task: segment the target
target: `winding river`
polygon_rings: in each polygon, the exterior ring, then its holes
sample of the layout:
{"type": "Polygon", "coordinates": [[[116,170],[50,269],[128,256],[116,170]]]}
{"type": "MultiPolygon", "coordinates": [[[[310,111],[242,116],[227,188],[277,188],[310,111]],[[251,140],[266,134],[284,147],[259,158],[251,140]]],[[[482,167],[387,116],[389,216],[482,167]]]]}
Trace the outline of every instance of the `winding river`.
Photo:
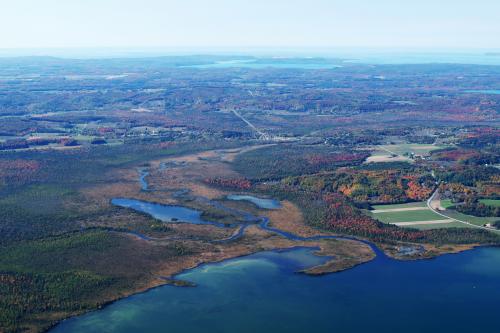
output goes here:
{"type": "MultiPolygon", "coordinates": [[[[212,225],[223,228],[238,228],[231,237],[221,240],[215,240],[214,242],[222,242],[234,241],[242,237],[246,228],[251,225],[257,225],[262,229],[294,241],[315,241],[325,239],[355,240],[363,243],[369,245],[379,258],[385,258],[386,256],[383,252],[376,247],[373,243],[353,237],[343,236],[322,236],[302,237],[280,229],[269,226],[270,220],[264,216],[254,216],[248,212],[242,211],[227,207],[220,202],[200,197],[195,197],[189,196],[188,192],[183,192],[177,195],[188,197],[192,200],[196,200],[228,212],[241,216],[245,222],[237,224],[224,224],[202,219],[201,212],[187,207],[172,205],[166,205],[133,199],[119,198],[112,199],[111,203],[117,206],[130,209],[147,214],[157,219],[166,223],[189,223],[201,225],[212,225]]],[[[239,197],[235,198],[228,196],[228,200],[246,200],[266,209],[275,209],[281,206],[277,200],[259,198],[254,196],[246,195],[243,198],[239,197]]],[[[133,234],[145,240],[152,240],[153,238],[137,233],[133,234]]],[[[419,251],[419,247],[414,247],[412,251],[419,251]]]]}
{"type": "Polygon", "coordinates": [[[143,191],[147,191],[149,190],[149,186],[147,181],[146,178],[147,177],[151,174],[150,173],[146,167],[141,167],[143,168],[138,168],[139,177],[139,181],[141,185],[141,190],[143,191]]]}

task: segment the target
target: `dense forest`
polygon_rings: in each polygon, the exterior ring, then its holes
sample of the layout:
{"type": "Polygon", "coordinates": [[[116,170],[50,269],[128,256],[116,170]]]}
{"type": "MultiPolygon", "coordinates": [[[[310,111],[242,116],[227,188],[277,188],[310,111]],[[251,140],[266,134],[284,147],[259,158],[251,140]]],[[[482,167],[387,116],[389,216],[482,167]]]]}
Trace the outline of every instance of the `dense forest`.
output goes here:
{"type": "Polygon", "coordinates": [[[249,179],[261,181],[266,180],[275,180],[290,176],[297,176],[305,174],[312,174],[324,171],[332,171],[342,166],[355,165],[361,164],[369,155],[367,152],[358,152],[350,150],[342,150],[338,148],[323,146],[308,146],[292,144],[290,145],[284,145],[274,146],[256,151],[247,153],[238,157],[235,161],[234,168],[239,172],[243,174],[249,179]]]}
{"type": "Polygon", "coordinates": [[[312,190],[332,192],[335,193],[339,192],[348,197],[358,204],[371,204],[400,203],[425,200],[429,197],[436,185],[435,179],[426,171],[418,167],[412,167],[396,169],[389,165],[387,169],[369,170],[365,170],[361,168],[343,168],[329,174],[324,174],[286,178],[283,182],[288,185],[293,185],[312,190]]]}

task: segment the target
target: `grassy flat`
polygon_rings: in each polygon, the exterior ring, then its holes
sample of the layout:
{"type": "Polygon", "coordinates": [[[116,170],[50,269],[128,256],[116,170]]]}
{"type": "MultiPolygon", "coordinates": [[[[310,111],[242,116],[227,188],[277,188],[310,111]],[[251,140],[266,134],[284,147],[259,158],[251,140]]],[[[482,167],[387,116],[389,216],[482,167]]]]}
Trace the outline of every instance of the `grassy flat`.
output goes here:
{"type": "Polygon", "coordinates": [[[411,203],[399,204],[379,205],[375,205],[371,207],[375,210],[397,209],[406,208],[423,207],[427,207],[426,202],[413,202],[411,203]]]}
{"type": "Polygon", "coordinates": [[[440,224],[432,224],[420,225],[408,226],[408,228],[412,228],[420,230],[440,229],[447,228],[474,228],[474,227],[466,225],[462,223],[456,222],[450,222],[452,223],[440,224]]]}
{"type": "Polygon", "coordinates": [[[481,199],[480,202],[488,206],[500,207],[500,200],[496,199],[481,199]]]}
{"type": "Polygon", "coordinates": [[[447,199],[448,200],[442,200],[440,201],[441,207],[445,208],[446,209],[447,209],[454,206],[454,204],[451,200],[447,199]]]}
{"type": "Polygon", "coordinates": [[[442,213],[452,218],[454,218],[463,221],[468,222],[475,225],[482,226],[487,223],[491,223],[496,221],[500,219],[500,218],[494,217],[477,217],[469,215],[463,214],[454,210],[446,210],[448,211],[442,213]]]}
{"type": "Polygon", "coordinates": [[[384,150],[386,149],[396,154],[413,153],[420,155],[428,155],[431,151],[441,149],[446,147],[429,144],[396,144],[394,145],[387,145],[381,146],[384,150]]]}
{"type": "Polygon", "coordinates": [[[447,219],[429,210],[422,210],[418,211],[408,211],[388,212],[372,214],[373,217],[385,223],[409,222],[422,221],[427,221],[440,220],[447,219]]]}

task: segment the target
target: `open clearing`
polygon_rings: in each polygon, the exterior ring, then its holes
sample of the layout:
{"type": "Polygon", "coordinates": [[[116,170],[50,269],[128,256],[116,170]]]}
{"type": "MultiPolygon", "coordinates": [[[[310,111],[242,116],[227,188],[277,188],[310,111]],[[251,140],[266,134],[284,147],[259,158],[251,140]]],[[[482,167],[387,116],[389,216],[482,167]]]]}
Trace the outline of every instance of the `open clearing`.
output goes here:
{"type": "Polygon", "coordinates": [[[462,223],[451,220],[453,221],[446,223],[440,223],[436,224],[434,223],[430,223],[414,226],[407,226],[409,227],[421,230],[441,229],[446,228],[473,228],[462,223]]]}
{"type": "Polygon", "coordinates": [[[498,199],[481,199],[480,202],[488,206],[500,207],[500,200],[498,199]]]}
{"type": "Polygon", "coordinates": [[[402,211],[379,213],[375,213],[374,216],[378,219],[385,223],[411,222],[420,221],[424,221],[443,220],[443,217],[435,213],[429,209],[423,209],[425,210],[413,211],[402,211]]]}
{"type": "Polygon", "coordinates": [[[427,208],[425,207],[410,207],[406,208],[402,208],[386,209],[380,209],[372,211],[372,213],[376,214],[381,213],[397,212],[410,211],[414,211],[427,210],[427,208]]]}
{"type": "MultiPolygon", "coordinates": [[[[413,222],[407,222],[393,223],[394,225],[401,226],[411,226],[426,225],[430,224],[429,221],[415,221],[413,222]]],[[[443,220],[436,220],[432,221],[432,224],[446,224],[454,221],[450,219],[445,219],[443,220]]]]}
{"type": "MultiPolygon", "coordinates": [[[[467,223],[471,224],[470,228],[476,226],[483,227],[489,223],[494,223],[500,219],[497,217],[478,217],[461,213],[452,208],[455,206],[450,200],[442,200],[436,199],[436,192],[431,198],[429,202],[429,206],[439,213],[442,218],[446,218],[455,219],[457,223],[461,221],[463,226],[467,226],[467,223]]],[[[497,200],[490,200],[493,201],[499,201],[497,200]]]]}
{"type": "Polygon", "coordinates": [[[444,209],[448,209],[454,206],[454,203],[449,199],[445,200],[440,200],[440,207],[444,209]]]}
{"type": "Polygon", "coordinates": [[[378,205],[374,205],[371,207],[375,210],[382,210],[395,209],[408,208],[421,207],[426,208],[427,206],[425,202],[412,202],[414,203],[398,204],[394,204],[378,205]]]}
{"type": "Polygon", "coordinates": [[[445,146],[441,146],[429,144],[396,144],[394,145],[383,145],[379,146],[380,149],[387,152],[390,152],[397,155],[402,155],[406,153],[413,153],[417,155],[429,155],[431,151],[445,148],[445,146]]]}
{"type": "Polygon", "coordinates": [[[403,156],[395,156],[391,155],[386,152],[377,152],[368,157],[365,163],[373,163],[394,162],[409,162],[412,160],[408,158],[403,156]]]}
{"type": "Polygon", "coordinates": [[[445,146],[441,146],[429,144],[395,144],[393,145],[382,145],[374,147],[375,150],[373,151],[371,156],[366,160],[366,163],[375,162],[373,163],[382,162],[391,162],[412,161],[409,157],[410,154],[425,156],[429,155],[431,151],[440,149],[445,148],[445,146]]]}
{"type": "Polygon", "coordinates": [[[371,216],[384,223],[393,224],[402,227],[408,227],[420,229],[430,229],[452,227],[463,227],[464,225],[456,222],[451,219],[447,219],[437,214],[427,207],[426,202],[415,202],[415,203],[388,205],[377,205],[372,207],[375,209],[369,212],[371,216]]]}
{"type": "Polygon", "coordinates": [[[463,221],[479,226],[483,226],[488,223],[492,223],[499,220],[500,218],[496,217],[477,217],[460,213],[455,210],[451,209],[448,209],[443,212],[439,212],[453,219],[455,219],[463,221]]]}

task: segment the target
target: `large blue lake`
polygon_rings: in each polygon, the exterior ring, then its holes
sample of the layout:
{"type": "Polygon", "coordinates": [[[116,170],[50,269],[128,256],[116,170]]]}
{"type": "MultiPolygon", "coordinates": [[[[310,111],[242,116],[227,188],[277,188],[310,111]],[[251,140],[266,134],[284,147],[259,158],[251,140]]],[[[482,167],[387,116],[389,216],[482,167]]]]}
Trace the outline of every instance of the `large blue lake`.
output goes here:
{"type": "Polygon", "coordinates": [[[380,258],[368,263],[340,273],[313,277],[294,272],[322,262],[321,258],[312,255],[310,249],[296,249],[284,252],[265,252],[216,264],[205,265],[181,274],[177,278],[195,282],[198,287],[186,288],[166,286],[124,299],[93,313],[65,321],[54,329],[51,333],[74,332],[96,333],[109,332],[117,333],[156,332],[222,332],[254,333],[259,332],[406,332],[497,332],[500,325],[496,317],[500,302],[500,248],[482,248],[454,255],[445,255],[433,260],[403,262],[380,258]]]}
{"type": "Polygon", "coordinates": [[[314,62],[314,61],[307,62],[301,61],[298,59],[294,61],[293,59],[285,62],[282,62],[278,60],[266,59],[266,61],[258,60],[238,60],[222,61],[209,64],[189,66],[186,67],[205,68],[250,68],[255,69],[274,68],[297,69],[332,69],[342,67],[339,63],[332,63],[321,61],[314,62]]]}
{"type": "Polygon", "coordinates": [[[396,52],[382,51],[378,52],[368,51],[331,51],[305,52],[306,51],[288,55],[290,58],[284,58],[260,57],[253,59],[242,60],[238,59],[218,62],[208,64],[188,66],[188,67],[205,68],[251,68],[255,69],[268,68],[311,69],[333,69],[344,66],[349,63],[366,64],[394,65],[413,64],[464,64],[487,65],[500,65],[500,53],[491,54],[479,52],[474,53],[462,52],[396,52]],[[312,54],[316,56],[312,58],[307,58],[312,54]]]}

